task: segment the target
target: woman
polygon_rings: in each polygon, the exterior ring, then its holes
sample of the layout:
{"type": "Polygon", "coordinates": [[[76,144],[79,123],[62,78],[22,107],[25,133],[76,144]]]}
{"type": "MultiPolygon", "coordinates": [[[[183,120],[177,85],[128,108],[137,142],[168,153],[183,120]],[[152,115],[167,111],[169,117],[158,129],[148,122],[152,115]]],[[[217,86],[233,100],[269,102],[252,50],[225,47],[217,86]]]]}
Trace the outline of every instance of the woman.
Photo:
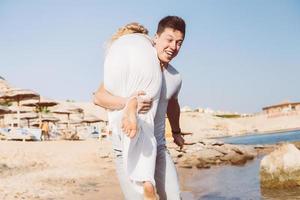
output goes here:
{"type": "Polygon", "coordinates": [[[144,27],[136,23],[131,23],[120,29],[113,37],[105,58],[104,67],[104,86],[107,91],[116,96],[129,97],[124,109],[119,111],[111,111],[108,113],[110,126],[112,130],[113,137],[119,137],[122,143],[123,159],[125,170],[131,181],[135,183],[137,189],[142,188],[138,186],[143,184],[144,194],[144,199],[156,199],[154,174],[155,170],[156,150],[156,140],[154,136],[154,120],[159,98],[162,78],[159,61],[157,55],[150,38],[146,35],[148,32],[144,27]],[[152,99],[152,107],[146,114],[137,114],[137,102],[138,100],[137,91],[144,91],[148,97],[152,99]]]}

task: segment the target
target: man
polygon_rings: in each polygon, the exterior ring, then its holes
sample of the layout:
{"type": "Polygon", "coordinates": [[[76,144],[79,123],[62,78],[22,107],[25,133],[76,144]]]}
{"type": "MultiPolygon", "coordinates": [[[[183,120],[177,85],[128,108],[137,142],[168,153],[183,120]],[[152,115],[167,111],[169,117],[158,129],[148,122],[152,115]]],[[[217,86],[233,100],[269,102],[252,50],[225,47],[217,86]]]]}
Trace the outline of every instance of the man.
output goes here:
{"type": "MultiPolygon", "coordinates": [[[[157,31],[153,41],[160,63],[163,76],[161,93],[156,114],[154,121],[154,132],[157,142],[157,153],[155,173],[155,178],[157,191],[161,200],[168,199],[175,200],[180,199],[180,195],[179,184],[175,166],[165,146],[165,116],[167,113],[172,130],[172,135],[175,143],[182,148],[184,144],[184,140],[181,134],[179,122],[180,112],[180,108],[177,97],[181,86],[181,78],[176,69],[172,67],[169,63],[179,52],[185,36],[185,24],[184,20],[176,16],[167,16],[159,22],[157,31]]],[[[121,186],[126,199],[142,199],[142,197],[135,193],[131,186],[130,182],[125,176],[124,171],[122,168],[122,150],[116,138],[113,141],[113,147],[116,153],[116,164],[118,176],[120,180],[121,186]]],[[[105,90],[105,86],[101,85],[99,89],[95,94],[94,103],[108,109],[123,109],[126,103],[127,99],[121,97],[113,96],[105,90]]],[[[147,112],[151,106],[151,100],[146,99],[139,102],[138,109],[140,113],[147,112]]],[[[141,91],[138,95],[144,95],[141,91]]]]}
{"type": "Polygon", "coordinates": [[[40,127],[42,131],[41,134],[40,139],[42,140],[40,141],[46,140],[50,140],[49,127],[49,122],[45,121],[41,124],[41,127],[40,127]]]}

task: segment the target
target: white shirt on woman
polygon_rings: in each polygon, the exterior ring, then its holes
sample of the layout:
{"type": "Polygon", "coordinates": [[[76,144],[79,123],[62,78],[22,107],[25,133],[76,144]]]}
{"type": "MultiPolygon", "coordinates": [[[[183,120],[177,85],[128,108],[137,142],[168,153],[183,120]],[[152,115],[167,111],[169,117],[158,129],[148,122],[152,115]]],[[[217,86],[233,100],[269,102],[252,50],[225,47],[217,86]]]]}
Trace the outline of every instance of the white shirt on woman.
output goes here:
{"type": "MultiPolygon", "coordinates": [[[[104,69],[104,86],[108,92],[115,96],[128,97],[138,91],[145,91],[148,97],[153,99],[153,104],[151,109],[145,114],[138,114],[138,124],[139,130],[136,136],[132,139],[128,138],[121,130],[121,121],[123,114],[123,110],[119,111],[112,111],[108,113],[109,122],[112,132],[113,140],[119,140],[120,142],[123,153],[123,159],[125,171],[132,181],[137,182],[150,181],[155,185],[154,177],[156,156],[157,145],[154,133],[154,118],[156,114],[160,94],[162,79],[162,75],[156,51],[148,37],[142,34],[129,34],[121,37],[112,43],[105,58],[104,69]]],[[[115,146],[113,148],[121,148],[115,146]]]]}

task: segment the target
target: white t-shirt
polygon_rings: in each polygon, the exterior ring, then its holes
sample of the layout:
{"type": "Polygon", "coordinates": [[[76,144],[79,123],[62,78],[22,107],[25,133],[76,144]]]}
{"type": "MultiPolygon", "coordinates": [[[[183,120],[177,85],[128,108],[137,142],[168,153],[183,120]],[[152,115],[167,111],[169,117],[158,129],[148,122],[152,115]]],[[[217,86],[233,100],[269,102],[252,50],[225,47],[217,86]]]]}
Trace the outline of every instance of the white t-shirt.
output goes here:
{"type": "Polygon", "coordinates": [[[158,105],[156,114],[154,120],[154,134],[156,138],[157,142],[157,146],[159,147],[166,144],[165,139],[165,119],[167,110],[168,102],[171,98],[175,98],[177,99],[181,86],[182,82],[182,79],[178,71],[173,67],[169,64],[167,68],[163,70],[162,77],[162,85],[160,97],[158,105]]]}

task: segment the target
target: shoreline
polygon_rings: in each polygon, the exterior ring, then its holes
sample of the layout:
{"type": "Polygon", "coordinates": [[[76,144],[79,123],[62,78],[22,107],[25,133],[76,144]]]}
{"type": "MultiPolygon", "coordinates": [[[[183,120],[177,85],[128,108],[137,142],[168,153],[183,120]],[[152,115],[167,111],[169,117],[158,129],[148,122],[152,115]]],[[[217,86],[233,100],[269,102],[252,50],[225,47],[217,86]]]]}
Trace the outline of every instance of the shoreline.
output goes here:
{"type": "Polygon", "coordinates": [[[272,134],[283,133],[295,131],[300,131],[300,127],[296,127],[298,128],[281,129],[278,129],[271,131],[253,132],[255,133],[251,132],[243,134],[235,134],[227,136],[214,137],[210,137],[206,139],[220,139],[232,137],[236,137],[251,136],[267,134],[272,134]]]}

